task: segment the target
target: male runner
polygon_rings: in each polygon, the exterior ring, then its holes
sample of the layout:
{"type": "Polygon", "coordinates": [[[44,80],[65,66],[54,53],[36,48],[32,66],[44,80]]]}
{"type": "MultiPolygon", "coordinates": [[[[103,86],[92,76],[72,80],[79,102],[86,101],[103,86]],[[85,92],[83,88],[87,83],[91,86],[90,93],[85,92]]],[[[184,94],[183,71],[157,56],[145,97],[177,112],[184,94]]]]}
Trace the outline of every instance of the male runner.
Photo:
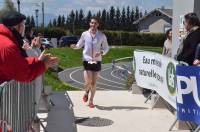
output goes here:
{"type": "Polygon", "coordinates": [[[90,25],[90,27],[88,31],[83,32],[79,41],[77,44],[72,44],[70,48],[79,49],[83,47],[84,47],[83,52],[83,57],[84,77],[84,88],[86,92],[85,93],[83,97],[83,101],[85,102],[89,101],[88,100],[89,91],[91,90],[91,96],[89,102],[89,106],[90,108],[94,108],[93,100],[96,92],[96,85],[98,77],[98,75],[101,70],[101,68],[102,56],[106,54],[109,50],[109,48],[106,36],[101,32],[98,30],[99,24],[99,22],[97,18],[92,18],[89,25],[90,25]]]}

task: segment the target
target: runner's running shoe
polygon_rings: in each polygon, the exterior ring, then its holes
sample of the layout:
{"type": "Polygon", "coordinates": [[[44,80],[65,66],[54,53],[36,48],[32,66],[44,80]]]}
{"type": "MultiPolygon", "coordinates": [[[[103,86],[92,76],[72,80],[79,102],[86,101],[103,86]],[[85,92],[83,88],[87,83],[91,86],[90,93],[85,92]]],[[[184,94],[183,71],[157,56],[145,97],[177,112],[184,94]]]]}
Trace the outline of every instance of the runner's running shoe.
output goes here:
{"type": "Polygon", "coordinates": [[[95,108],[95,106],[92,101],[91,103],[90,101],[89,106],[91,108],[95,108]]]}
{"type": "Polygon", "coordinates": [[[88,95],[85,94],[83,97],[83,101],[86,102],[88,101],[88,95]]]}

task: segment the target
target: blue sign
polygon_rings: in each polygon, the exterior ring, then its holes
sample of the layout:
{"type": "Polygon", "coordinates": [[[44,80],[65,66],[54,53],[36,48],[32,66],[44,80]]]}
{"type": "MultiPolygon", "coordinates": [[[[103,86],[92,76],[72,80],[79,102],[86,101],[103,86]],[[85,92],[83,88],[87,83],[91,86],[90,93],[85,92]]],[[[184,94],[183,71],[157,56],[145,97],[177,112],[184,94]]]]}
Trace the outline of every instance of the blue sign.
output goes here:
{"type": "Polygon", "coordinates": [[[182,66],[178,65],[176,68],[177,82],[177,115],[179,120],[186,121],[191,121],[197,123],[199,126],[200,124],[200,95],[200,67],[190,66],[182,66]]]}

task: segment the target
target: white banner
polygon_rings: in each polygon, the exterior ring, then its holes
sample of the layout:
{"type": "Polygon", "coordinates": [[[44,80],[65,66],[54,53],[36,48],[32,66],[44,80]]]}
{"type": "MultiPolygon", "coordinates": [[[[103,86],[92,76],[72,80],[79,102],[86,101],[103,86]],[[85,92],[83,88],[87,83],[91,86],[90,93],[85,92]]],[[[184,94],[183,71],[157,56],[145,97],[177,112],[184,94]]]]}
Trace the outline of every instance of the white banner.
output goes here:
{"type": "Polygon", "coordinates": [[[174,60],[170,58],[168,58],[157,53],[145,51],[136,50],[135,52],[134,50],[135,76],[136,82],[138,86],[144,88],[154,90],[165,100],[171,105],[175,108],[176,108],[176,65],[179,63],[174,60]]]}

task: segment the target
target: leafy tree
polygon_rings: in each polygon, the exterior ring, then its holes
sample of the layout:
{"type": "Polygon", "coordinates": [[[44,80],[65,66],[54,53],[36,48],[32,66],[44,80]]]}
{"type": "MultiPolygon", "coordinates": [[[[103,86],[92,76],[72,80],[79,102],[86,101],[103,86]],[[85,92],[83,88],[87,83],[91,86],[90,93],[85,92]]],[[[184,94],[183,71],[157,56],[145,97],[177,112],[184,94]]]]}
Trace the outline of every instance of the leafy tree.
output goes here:
{"type": "Polygon", "coordinates": [[[115,29],[114,28],[115,22],[115,9],[112,5],[110,9],[110,13],[109,16],[110,14],[109,21],[109,25],[111,30],[115,29]]]}
{"type": "Polygon", "coordinates": [[[140,12],[138,6],[136,6],[135,13],[135,18],[136,20],[140,18],[140,12]]]}
{"type": "Polygon", "coordinates": [[[120,26],[122,30],[125,30],[126,28],[126,13],[125,8],[123,8],[121,18],[121,26],[120,26]]]}
{"type": "Polygon", "coordinates": [[[81,26],[79,26],[81,29],[84,28],[85,24],[84,26],[85,22],[84,24],[84,13],[82,9],[80,9],[79,14],[79,19],[78,17],[79,21],[79,25],[81,26]]]}
{"type": "Polygon", "coordinates": [[[60,27],[61,27],[62,23],[62,18],[60,14],[57,19],[57,26],[60,27]]]}
{"type": "Polygon", "coordinates": [[[4,4],[2,9],[0,11],[0,18],[5,12],[10,11],[16,11],[16,7],[15,9],[14,4],[12,1],[13,0],[4,0],[4,4]]]}
{"type": "Polygon", "coordinates": [[[118,29],[122,27],[120,27],[121,21],[121,13],[119,8],[117,8],[116,13],[115,20],[116,24],[115,27],[116,25],[115,29],[118,29]]]}
{"type": "Polygon", "coordinates": [[[28,25],[31,25],[31,19],[29,15],[26,19],[26,23],[24,24],[28,25]]]}
{"type": "Polygon", "coordinates": [[[77,28],[77,30],[80,26],[79,21],[80,23],[79,18],[79,14],[78,10],[76,10],[75,15],[75,21],[74,19],[75,28],[77,28]]]}
{"type": "Polygon", "coordinates": [[[61,27],[64,27],[65,26],[65,22],[66,20],[64,14],[61,19],[61,27]]]}
{"type": "Polygon", "coordinates": [[[139,16],[140,16],[141,19],[143,17],[143,13],[141,11],[139,16]]]}
{"type": "Polygon", "coordinates": [[[106,12],[106,20],[105,27],[106,29],[110,29],[110,24],[109,26],[110,18],[109,12],[106,12]]]}
{"type": "Polygon", "coordinates": [[[49,28],[52,28],[53,26],[51,19],[48,25],[49,28]]]}
{"type": "Polygon", "coordinates": [[[102,12],[101,15],[102,13],[101,18],[101,28],[103,29],[107,28],[105,27],[106,23],[106,16],[107,14],[105,9],[104,8],[102,12]]]}
{"type": "Polygon", "coordinates": [[[33,27],[35,27],[35,20],[33,16],[31,16],[30,25],[33,27]]]}
{"type": "Polygon", "coordinates": [[[54,17],[53,23],[53,27],[57,27],[57,21],[54,17]]]}
{"type": "Polygon", "coordinates": [[[86,19],[87,25],[89,23],[92,17],[92,14],[90,10],[89,9],[86,19]]]}
{"type": "Polygon", "coordinates": [[[125,30],[130,30],[131,26],[130,13],[130,7],[128,5],[126,13],[126,27],[127,29],[125,30]]]}
{"type": "Polygon", "coordinates": [[[72,10],[69,15],[68,18],[68,27],[70,30],[70,31],[74,33],[75,23],[75,15],[74,10],[72,10]]]}

